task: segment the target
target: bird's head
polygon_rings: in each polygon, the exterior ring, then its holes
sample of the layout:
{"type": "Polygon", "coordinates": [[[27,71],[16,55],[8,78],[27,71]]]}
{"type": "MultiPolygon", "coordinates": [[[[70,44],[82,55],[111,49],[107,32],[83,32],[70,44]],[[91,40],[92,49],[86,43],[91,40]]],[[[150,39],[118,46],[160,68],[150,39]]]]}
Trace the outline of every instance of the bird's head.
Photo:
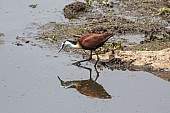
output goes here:
{"type": "Polygon", "coordinates": [[[68,46],[75,48],[77,47],[77,41],[67,40],[65,41],[63,41],[59,50],[58,53],[63,49],[67,47],[68,46]]]}

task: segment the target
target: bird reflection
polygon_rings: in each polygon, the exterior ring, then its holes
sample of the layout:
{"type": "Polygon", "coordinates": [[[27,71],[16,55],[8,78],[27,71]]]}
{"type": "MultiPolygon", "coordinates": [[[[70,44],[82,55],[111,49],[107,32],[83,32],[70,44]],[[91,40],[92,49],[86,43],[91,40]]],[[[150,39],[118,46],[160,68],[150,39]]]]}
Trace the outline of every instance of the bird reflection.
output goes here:
{"type": "Polygon", "coordinates": [[[105,99],[109,99],[111,98],[111,94],[110,96],[103,87],[103,86],[97,83],[96,81],[99,76],[99,71],[98,73],[97,69],[95,65],[95,70],[97,74],[95,80],[92,79],[92,69],[87,67],[82,66],[78,66],[78,67],[82,67],[81,68],[89,70],[90,74],[90,78],[86,80],[81,80],[65,81],[61,80],[59,76],[58,77],[59,81],[61,82],[61,86],[67,89],[68,88],[73,88],[77,89],[77,91],[86,96],[92,97],[94,98],[105,99]]]}

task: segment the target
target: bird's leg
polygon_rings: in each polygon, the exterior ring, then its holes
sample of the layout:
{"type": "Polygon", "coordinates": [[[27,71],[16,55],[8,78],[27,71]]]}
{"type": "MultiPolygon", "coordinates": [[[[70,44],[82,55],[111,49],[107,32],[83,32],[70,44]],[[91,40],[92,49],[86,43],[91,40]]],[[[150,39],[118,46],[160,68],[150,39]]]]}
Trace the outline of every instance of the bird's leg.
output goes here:
{"type": "Polygon", "coordinates": [[[95,68],[97,64],[99,60],[99,58],[98,53],[95,52],[95,53],[97,57],[97,58],[96,62],[94,66],[95,68]]]}
{"type": "Polygon", "coordinates": [[[81,61],[82,62],[88,61],[92,59],[92,49],[90,52],[90,57],[87,59],[75,62],[76,63],[71,63],[74,65],[80,65],[81,61]]]}
{"type": "Polygon", "coordinates": [[[92,69],[91,68],[79,65],[75,65],[78,67],[89,70],[90,75],[90,79],[92,79],[92,69]]]}
{"type": "Polygon", "coordinates": [[[94,67],[96,72],[96,76],[95,81],[98,79],[99,75],[99,73],[95,64],[94,67]]]}

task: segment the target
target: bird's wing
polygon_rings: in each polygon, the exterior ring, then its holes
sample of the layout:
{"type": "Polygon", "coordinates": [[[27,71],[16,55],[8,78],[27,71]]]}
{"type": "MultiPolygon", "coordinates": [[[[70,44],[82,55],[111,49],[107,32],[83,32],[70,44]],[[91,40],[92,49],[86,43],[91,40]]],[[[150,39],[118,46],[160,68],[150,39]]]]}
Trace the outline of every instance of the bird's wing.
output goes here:
{"type": "Polygon", "coordinates": [[[109,39],[111,35],[109,34],[94,34],[90,35],[82,37],[81,42],[82,43],[80,43],[83,48],[86,49],[91,49],[89,50],[94,49],[95,49],[101,46],[109,39]]]}

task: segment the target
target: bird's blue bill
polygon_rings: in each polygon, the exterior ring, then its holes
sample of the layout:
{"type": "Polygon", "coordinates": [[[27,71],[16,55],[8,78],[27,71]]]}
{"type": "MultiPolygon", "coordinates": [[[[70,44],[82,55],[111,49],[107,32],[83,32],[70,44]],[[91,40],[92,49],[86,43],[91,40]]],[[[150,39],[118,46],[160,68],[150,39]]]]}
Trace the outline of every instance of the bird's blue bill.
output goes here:
{"type": "Polygon", "coordinates": [[[62,44],[58,52],[58,53],[63,49],[65,44],[63,42],[62,44]]]}
{"type": "Polygon", "coordinates": [[[58,52],[59,53],[62,49],[61,47],[58,52]]]}

